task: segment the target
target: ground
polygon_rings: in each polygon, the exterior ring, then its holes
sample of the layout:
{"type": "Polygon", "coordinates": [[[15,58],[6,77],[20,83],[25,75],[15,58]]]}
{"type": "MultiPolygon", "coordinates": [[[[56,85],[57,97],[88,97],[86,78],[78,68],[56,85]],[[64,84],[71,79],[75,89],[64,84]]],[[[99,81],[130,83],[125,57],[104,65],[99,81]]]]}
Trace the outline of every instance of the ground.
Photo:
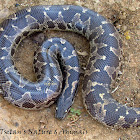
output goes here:
{"type": "MultiPolygon", "coordinates": [[[[49,108],[38,111],[33,111],[23,110],[11,105],[0,96],[0,140],[44,140],[49,139],[60,140],[81,140],[79,139],[88,140],[139,140],[140,138],[139,131],[140,133],[140,128],[120,129],[110,128],[92,119],[85,109],[82,100],[82,92],[81,90],[83,75],[81,74],[80,82],[77,95],[74,103],[72,107],[73,110],[68,115],[64,120],[58,120],[54,117],[55,113],[55,109],[56,105],[53,105],[49,108]]],[[[120,75],[117,79],[115,83],[112,87],[113,89],[112,96],[118,101],[129,106],[140,107],[140,48],[139,44],[140,42],[139,38],[140,32],[140,23],[139,21],[140,17],[139,0],[95,0],[37,0],[0,0],[0,21],[3,21],[9,14],[13,13],[18,10],[28,6],[45,4],[46,5],[52,5],[57,4],[62,5],[67,4],[80,5],[89,8],[98,12],[110,20],[118,30],[122,39],[123,45],[123,50],[122,54],[121,63],[120,75]]],[[[16,54],[15,59],[15,64],[18,69],[23,76],[32,81],[36,80],[34,74],[32,67],[33,58],[33,54],[36,43],[32,42],[36,39],[32,37],[24,40],[19,47],[16,54]]],[[[80,63],[83,71],[88,57],[89,47],[88,41],[82,37],[74,33],[62,32],[47,31],[43,33],[49,38],[53,36],[62,37],[66,39],[74,45],[76,49],[79,56],[80,63]]]]}

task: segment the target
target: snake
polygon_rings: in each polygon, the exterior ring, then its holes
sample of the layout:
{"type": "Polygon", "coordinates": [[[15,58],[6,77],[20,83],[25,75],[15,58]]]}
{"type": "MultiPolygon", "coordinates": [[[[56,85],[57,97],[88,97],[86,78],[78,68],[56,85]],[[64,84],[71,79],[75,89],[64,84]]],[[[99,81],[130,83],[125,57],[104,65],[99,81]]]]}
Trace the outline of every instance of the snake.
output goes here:
{"type": "Polygon", "coordinates": [[[94,119],[105,125],[110,127],[127,128],[140,126],[140,108],[129,107],[116,101],[112,96],[110,92],[111,88],[111,84],[115,79],[119,70],[122,44],[121,39],[117,30],[110,21],[98,13],[84,7],[72,5],[38,5],[25,8],[16,12],[0,23],[0,94],[8,101],[12,104],[22,109],[37,110],[48,107],[57,101],[56,113],[55,117],[59,119],[63,119],[69,111],[74,101],[77,91],[80,73],[79,60],[76,52],[74,48],[69,42],[62,38],[50,38],[44,41],[42,45],[38,47],[34,53],[34,58],[33,65],[37,80],[36,82],[31,82],[22,76],[14,65],[14,56],[17,49],[22,40],[33,33],[45,30],[53,30],[74,32],[86,38],[90,45],[90,50],[89,57],[85,71],[84,76],[82,89],[83,103],[87,111],[92,117],[94,119]]]}

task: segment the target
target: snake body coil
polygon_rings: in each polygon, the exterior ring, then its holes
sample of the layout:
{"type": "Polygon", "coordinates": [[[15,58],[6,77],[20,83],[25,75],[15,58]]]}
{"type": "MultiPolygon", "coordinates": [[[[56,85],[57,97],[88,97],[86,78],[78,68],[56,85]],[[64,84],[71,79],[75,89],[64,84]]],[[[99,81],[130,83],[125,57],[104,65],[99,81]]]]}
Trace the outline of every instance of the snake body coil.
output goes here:
{"type": "Polygon", "coordinates": [[[39,82],[32,83],[22,77],[14,67],[13,57],[17,47],[23,38],[36,31],[40,31],[46,29],[56,30],[71,31],[78,33],[86,37],[90,44],[90,51],[88,63],[87,65],[83,82],[83,96],[84,104],[87,110],[93,118],[108,126],[127,128],[131,126],[140,126],[140,108],[134,108],[123,105],[115,101],[109,93],[111,81],[115,79],[119,64],[121,41],[116,30],[112,24],[102,16],[95,12],[83,7],[70,5],[66,5],[62,6],[35,6],[21,10],[10,16],[0,24],[0,92],[4,97],[7,100],[11,103],[21,108],[30,109],[40,109],[48,106],[55,102],[58,97],[58,101],[56,115],[57,118],[64,118],[73,102],[79,79],[79,68],[78,59],[75,51],[71,45],[65,40],[56,38],[50,39],[43,44],[41,49],[40,49],[35,53],[34,64],[34,68],[39,82]]]}

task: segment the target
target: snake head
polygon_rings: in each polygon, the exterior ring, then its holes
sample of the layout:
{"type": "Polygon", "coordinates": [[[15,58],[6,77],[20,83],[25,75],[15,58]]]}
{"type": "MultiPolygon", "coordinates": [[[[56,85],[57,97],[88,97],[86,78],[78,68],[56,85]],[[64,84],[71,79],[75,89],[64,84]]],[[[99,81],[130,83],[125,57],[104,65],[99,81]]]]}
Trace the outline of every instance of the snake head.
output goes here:
{"type": "Polygon", "coordinates": [[[63,96],[59,96],[61,97],[58,99],[56,110],[56,115],[54,116],[58,119],[64,119],[67,114],[68,113],[73,102],[73,101],[69,99],[63,100],[63,96]]]}

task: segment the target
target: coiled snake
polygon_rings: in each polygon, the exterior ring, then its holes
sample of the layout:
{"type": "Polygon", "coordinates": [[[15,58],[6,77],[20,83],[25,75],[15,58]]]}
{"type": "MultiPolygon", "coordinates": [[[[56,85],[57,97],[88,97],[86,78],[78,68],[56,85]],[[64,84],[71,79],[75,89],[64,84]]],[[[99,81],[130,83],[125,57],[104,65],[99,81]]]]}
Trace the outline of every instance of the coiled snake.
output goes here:
{"type": "Polygon", "coordinates": [[[15,51],[22,39],[34,32],[46,29],[56,30],[71,31],[78,33],[86,37],[90,44],[90,51],[89,58],[86,69],[83,82],[83,101],[87,110],[92,117],[105,125],[117,127],[127,128],[131,126],[140,126],[140,108],[134,108],[123,105],[115,101],[109,93],[111,81],[115,79],[119,64],[121,41],[117,31],[111,23],[102,16],[91,10],[79,6],[67,5],[62,6],[35,6],[21,10],[10,16],[0,24],[0,92],[4,97],[7,100],[11,103],[21,108],[30,109],[39,109],[47,107],[53,103],[58,99],[56,113],[56,117],[61,119],[66,115],[73,102],[79,79],[79,65],[76,53],[72,46],[64,39],[53,38],[44,42],[41,48],[36,51],[34,57],[34,69],[38,79],[38,81],[34,83],[27,80],[19,74],[14,66],[13,57],[15,55],[15,51]]]}

